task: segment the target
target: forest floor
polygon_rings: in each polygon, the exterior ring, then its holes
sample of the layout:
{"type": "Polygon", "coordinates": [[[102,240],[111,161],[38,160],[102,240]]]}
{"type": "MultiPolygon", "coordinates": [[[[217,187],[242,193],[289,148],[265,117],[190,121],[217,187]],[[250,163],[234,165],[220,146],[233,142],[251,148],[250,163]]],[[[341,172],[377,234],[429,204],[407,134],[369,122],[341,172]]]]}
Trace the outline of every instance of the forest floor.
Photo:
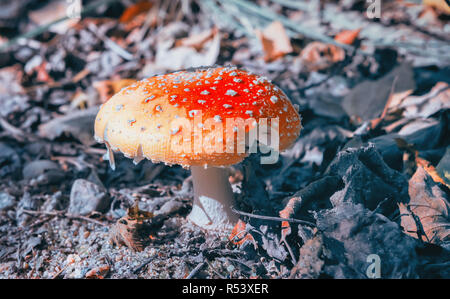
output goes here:
{"type": "Polygon", "coordinates": [[[84,1],[82,18],[71,17],[47,28],[49,22],[66,16],[68,10],[66,1],[27,1],[0,2],[0,278],[365,278],[379,275],[368,266],[379,259],[382,278],[450,278],[450,224],[449,220],[450,154],[450,93],[449,8],[445,1],[382,1],[382,7],[370,7],[367,1],[350,0],[334,1],[247,0],[153,1],[134,4],[130,1],[84,1]],[[240,220],[232,236],[202,230],[186,221],[194,197],[189,169],[144,161],[137,165],[120,154],[116,154],[116,170],[112,170],[103,158],[107,150],[93,140],[93,124],[100,105],[122,88],[144,78],[182,69],[214,65],[234,65],[264,76],[283,89],[293,103],[299,106],[303,128],[294,146],[281,154],[275,165],[259,165],[257,154],[229,169],[240,220]],[[143,232],[121,220],[138,217],[147,229],[143,232]],[[14,38],[29,32],[28,38],[14,38]]]}

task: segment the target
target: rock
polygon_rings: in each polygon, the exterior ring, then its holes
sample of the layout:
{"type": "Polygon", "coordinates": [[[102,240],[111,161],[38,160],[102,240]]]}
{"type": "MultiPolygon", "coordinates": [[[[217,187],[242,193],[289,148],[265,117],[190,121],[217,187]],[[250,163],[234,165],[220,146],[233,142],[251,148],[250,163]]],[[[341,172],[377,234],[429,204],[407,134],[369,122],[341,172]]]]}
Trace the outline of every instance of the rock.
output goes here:
{"type": "Polygon", "coordinates": [[[173,199],[169,201],[163,204],[163,205],[160,209],[155,212],[155,215],[168,215],[176,212],[183,208],[183,203],[175,199],[173,199]]]}
{"type": "Polygon", "coordinates": [[[61,191],[58,191],[55,193],[49,198],[45,201],[42,207],[42,210],[49,212],[57,210],[63,210],[67,207],[68,203],[68,199],[67,197],[63,195],[61,191]]]}
{"type": "Polygon", "coordinates": [[[0,177],[4,177],[4,176],[12,174],[14,176],[15,176],[20,174],[21,162],[19,157],[15,150],[8,146],[7,144],[0,142],[0,177]]]}
{"type": "Polygon", "coordinates": [[[69,208],[68,213],[76,215],[86,215],[92,212],[96,211],[101,212],[105,212],[109,206],[109,197],[105,189],[93,183],[83,179],[77,179],[74,183],[71,190],[69,208]]]}
{"type": "Polygon", "coordinates": [[[397,202],[405,201],[408,197],[407,180],[403,174],[388,167],[373,145],[369,144],[368,146],[357,148],[349,148],[338,153],[336,157],[332,162],[327,170],[328,174],[341,176],[345,185],[343,189],[338,191],[331,196],[330,200],[335,207],[345,202],[350,202],[354,204],[362,204],[368,209],[373,210],[385,200],[386,204],[383,208],[386,213],[392,212],[396,207],[397,202]]]}
{"type": "Polygon", "coordinates": [[[31,216],[27,214],[22,210],[36,210],[40,207],[41,203],[40,200],[35,197],[34,197],[28,192],[24,192],[24,193],[17,206],[16,213],[16,220],[19,226],[24,226],[31,217],[31,216]]]}
{"type": "Polygon", "coordinates": [[[65,173],[61,169],[58,164],[52,161],[48,160],[39,160],[28,163],[23,170],[23,175],[24,179],[29,180],[32,185],[42,185],[57,184],[61,182],[65,177],[65,173]]]}
{"type": "Polygon", "coordinates": [[[15,198],[9,194],[5,192],[0,192],[0,211],[1,211],[9,209],[14,206],[15,202],[15,198]]]}
{"type": "Polygon", "coordinates": [[[370,264],[368,260],[370,255],[378,255],[380,262],[381,278],[416,278],[416,269],[419,265],[416,249],[419,242],[403,233],[400,226],[382,215],[368,210],[361,205],[356,205],[349,203],[344,203],[334,208],[316,213],[317,227],[323,234],[325,248],[332,252],[332,258],[324,266],[323,272],[328,276],[336,278],[367,278],[367,271],[370,264]]]}

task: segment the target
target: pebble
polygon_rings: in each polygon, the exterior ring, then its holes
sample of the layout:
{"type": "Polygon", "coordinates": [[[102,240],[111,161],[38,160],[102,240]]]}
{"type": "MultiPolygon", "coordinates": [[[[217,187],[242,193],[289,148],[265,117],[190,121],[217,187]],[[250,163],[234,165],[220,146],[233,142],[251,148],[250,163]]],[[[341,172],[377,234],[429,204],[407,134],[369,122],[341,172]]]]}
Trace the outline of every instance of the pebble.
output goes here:
{"type": "Polygon", "coordinates": [[[108,194],[104,188],[84,179],[77,179],[74,183],[71,190],[70,196],[69,213],[76,215],[86,215],[94,211],[105,212],[108,207],[110,202],[108,194]]]}

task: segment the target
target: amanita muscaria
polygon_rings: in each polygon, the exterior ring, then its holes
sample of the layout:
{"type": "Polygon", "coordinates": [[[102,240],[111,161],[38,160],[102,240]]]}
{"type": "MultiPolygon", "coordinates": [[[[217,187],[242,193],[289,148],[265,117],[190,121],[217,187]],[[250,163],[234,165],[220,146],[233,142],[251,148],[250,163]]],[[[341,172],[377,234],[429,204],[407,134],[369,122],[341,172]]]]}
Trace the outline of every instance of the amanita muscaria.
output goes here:
{"type": "Polygon", "coordinates": [[[276,147],[277,152],[289,147],[299,135],[301,127],[300,116],[285,94],[280,89],[263,77],[232,67],[216,67],[177,72],[145,79],[123,89],[102,105],[95,122],[95,136],[98,141],[106,144],[110,163],[114,167],[113,151],[119,151],[137,163],[145,158],[158,162],[169,164],[178,164],[191,169],[195,194],[193,208],[188,219],[204,229],[227,230],[239,219],[231,210],[233,195],[225,167],[240,162],[249,154],[250,140],[276,147]],[[272,138],[269,145],[268,138],[272,138]]]}

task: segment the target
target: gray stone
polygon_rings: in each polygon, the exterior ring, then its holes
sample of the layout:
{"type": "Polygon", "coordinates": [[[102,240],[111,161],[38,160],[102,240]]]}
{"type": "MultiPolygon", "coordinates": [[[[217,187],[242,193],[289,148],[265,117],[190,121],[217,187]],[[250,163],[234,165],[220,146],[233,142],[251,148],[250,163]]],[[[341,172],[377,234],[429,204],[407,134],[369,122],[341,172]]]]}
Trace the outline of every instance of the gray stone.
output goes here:
{"type": "Polygon", "coordinates": [[[110,203],[109,198],[107,191],[103,188],[93,183],[83,179],[77,179],[74,183],[71,190],[69,208],[68,213],[76,215],[87,215],[95,211],[101,212],[105,212],[108,208],[110,203]]]}
{"type": "Polygon", "coordinates": [[[0,211],[9,209],[14,206],[15,202],[15,198],[9,194],[5,192],[0,192],[0,211]]]}
{"type": "Polygon", "coordinates": [[[184,206],[183,203],[177,200],[173,199],[165,203],[160,209],[155,212],[155,215],[168,215],[176,212],[180,210],[184,206]]]}

